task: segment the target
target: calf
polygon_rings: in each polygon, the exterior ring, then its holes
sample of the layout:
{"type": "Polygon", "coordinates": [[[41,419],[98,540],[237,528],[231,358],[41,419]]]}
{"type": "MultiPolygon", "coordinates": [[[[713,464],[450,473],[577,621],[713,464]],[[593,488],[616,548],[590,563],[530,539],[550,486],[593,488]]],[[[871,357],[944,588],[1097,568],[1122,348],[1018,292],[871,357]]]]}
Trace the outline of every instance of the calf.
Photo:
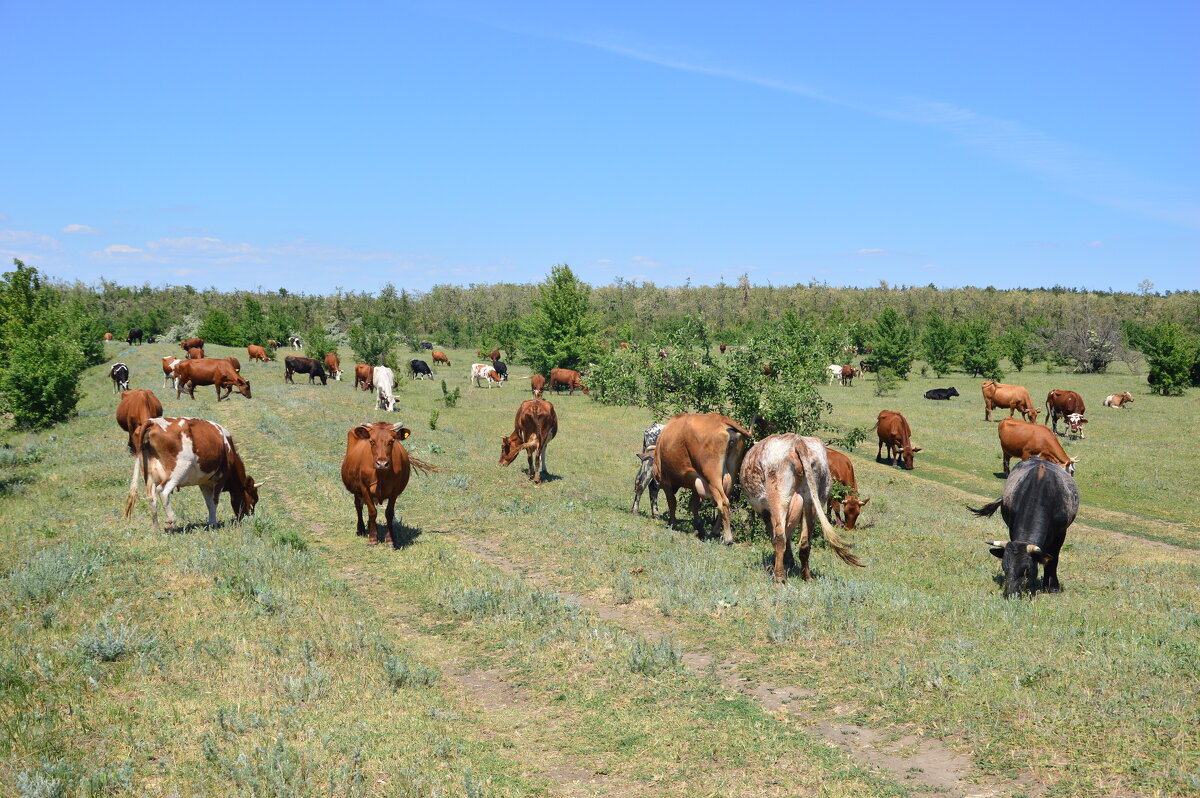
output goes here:
{"type": "Polygon", "coordinates": [[[471,374],[470,378],[476,387],[481,387],[480,380],[486,380],[486,387],[490,388],[494,385],[500,385],[500,380],[499,376],[495,371],[492,366],[485,364],[473,364],[471,367],[471,374]]]}
{"type": "Polygon", "coordinates": [[[1001,559],[1004,576],[1004,597],[1009,598],[1027,590],[1032,592],[1037,579],[1038,564],[1045,566],[1042,590],[1053,594],[1062,590],[1057,575],[1059,557],[1069,527],[1075,519],[1079,505],[1079,492],[1075,481],[1069,473],[1056,463],[1033,457],[1018,464],[1008,478],[1001,498],[978,509],[966,508],[977,516],[990,518],[999,508],[1010,535],[1009,541],[997,540],[985,542],[992,554],[1001,559]]]}
{"type": "Polygon", "coordinates": [[[877,460],[882,460],[882,449],[886,445],[890,465],[896,466],[897,454],[901,457],[904,469],[913,470],[913,454],[922,451],[920,447],[913,447],[911,441],[911,428],[905,417],[898,412],[883,410],[878,414],[876,428],[879,443],[877,449],[877,460]]]}
{"type": "Polygon", "coordinates": [[[434,377],[429,366],[424,360],[414,359],[410,361],[410,372],[413,379],[421,379],[427,377],[432,381],[434,377]]]}
{"type": "Polygon", "coordinates": [[[556,435],[558,430],[557,414],[551,402],[537,399],[524,400],[516,412],[514,423],[514,430],[510,435],[503,437],[499,464],[505,466],[511,464],[522,450],[526,452],[528,460],[528,477],[538,486],[548,471],[545,457],[548,444],[556,435]]]}
{"type": "Polygon", "coordinates": [[[774,577],[777,584],[786,582],[786,568],[794,565],[791,547],[792,532],[800,526],[799,546],[802,579],[810,579],[809,559],[812,535],[819,523],[828,544],[843,561],[859,567],[864,566],[852,553],[825,516],[824,509],[830,498],[831,480],[825,445],[820,439],[792,434],[779,434],[767,437],[750,449],[741,465],[740,472],[742,490],[750,504],[771,531],[774,551],[774,577]]]}
{"type": "Polygon", "coordinates": [[[924,393],[924,398],[931,400],[947,400],[960,395],[954,387],[942,388],[932,389],[924,393]]]}
{"type": "Polygon", "coordinates": [[[322,385],[327,385],[327,376],[321,363],[315,358],[296,356],[286,356],[285,361],[285,383],[294,383],[292,374],[297,373],[308,374],[309,384],[314,384],[314,379],[319,378],[322,385]]]}
{"type": "Polygon", "coordinates": [[[1108,395],[1104,401],[1104,406],[1120,409],[1124,408],[1125,404],[1133,402],[1134,400],[1132,393],[1127,391],[1121,394],[1108,395]]]}
{"type": "Polygon", "coordinates": [[[834,521],[848,530],[855,530],[858,517],[870,498],[860,500],[857,496],[857,483],[852,463],[846,455],[833,449],[826,448],[829,468],[832,479],[845,487],[845,493],[842,499],[837,499],[831,489],[829,505],[825,508],[834,521]]]}
{"type": "Polygon", "coordinates": [[[637,455],[639,464],[634,483],[634,496],[631,512],[636,515],[639,511],[640,499],[643,492],[648,488],[651,507],[650,518],[657,518],[658,514],[657,500],[659,489],[659,485],[653,474],[653,452],[657,445],[658,439],[665,425],[657,422],[645,430],[643,436],[643,449],[641,454],[637,455]]]}
{"type": "Polygon", "coordinates": [[[325,355],[324,365],[329,374],[337,381],[341,381],[342,377],[342,372],[340,368],[340,361],[336,352],[330,352],[325,355]]]}
{"type": "Polygon", "coordinates": [[[115,363],[110,369],[110,378],[113,382],[114,392],[118,393],[129,390],[129,371],[127,365],[123,363],[115,363]]]}
{"type": "Polygon", "coordinates": [[[841,384],[844,386],[852,386],[853,378],[860,375],[860,371],[849,365],[843,365],[841,373],[841,384]]]}
{"type": "Polygon", "coordinates": [[[716,505],[719,517],[713,528],[714,535],[719,524],[722,530],[722,542],[732,546],[733,538],[730,522],[730,494],[736,481],[750,435],[738,422],[719,414],[685,414],[674,415],[667,423],[661,433],[654,451],[654,472],[667,498],[669,523],[673,525],[676,519],[676,494],[681,487],[692,491],[690,506],[693,518],[693,527],[698,535],[702,535],[702,525],[699,511],[703,499],[711,499],[716,505]]]}
{"type": "Polygon", "coordinates": [[[986,380],[982,385],[982,391],[985,407],[985,421],[990,421],[991,411],[996,408],[1010,408],[1010,419],[1019,410],[1024,418],[1031,422],[1035,421],[1039,411],[1033,404],[1027,389],[1023,386],[1004,384],[986,380]]]}
{"type": "Polygon", "coordinates": [[[376,391],[376,407],[393,413],[395,409],[395,399],[394,392],[395,380],[393,370],[385,366],[375,366],[372,373],[372,383],[376,391]]]}
{"type": "Polygon", "coordinates": [[[533,396],[536,399],[541,399],[544,391],[546,381],[544,376],[539,374],[535,374],[530,376],[530,383],[533,396]]]}
{"type": "Polygon", "coordinates": [[[401,424],[376,422],[352,427],[348,434],[346,451],[341,470],[343,485],[354,496],[357,519],[357,535],[367,537],[371,545],[381,542],[377,525],[377,505],[386,502],[385,516],[386,531],[382,541],[397,544],[393,534],[396,500],[408,484],[412,466],[424,472],[437,471],[435,467],[411,456],[400,442],[410,437],[411,432],[401,424]],[[364,526],[362,510],[365,504],[368,511],[368,523],[364,526]]]}
{"type": "Polygon", "coordinates": [[[364,391],[370,391],[374,389],[372,381],[373,371],[372,367],[368,364],[364,364],[360,363],[355,365],[355,379],[354,388],[360,388],[364,391]]]}
{"type": "Polygon", "coordinates": [[[250,345],[247,347],[248,351],[248,355],[251,362],[258,361],[265,363],[270,362],[264,347],[256,345],[250,345]]]}
{"type": "Polygon", "coordinates": [[[431,352],[432,361],[440,363],[443,363],[447,366],[452,365],[447,355],[443,351],[435,350],[431,352]]]}
{"type": "Polygon", "coordinates": [[[1084,438],[1083,424],[1088,422],[1083,416],[1085,408],[1081,395],[1073,391],[1061,390],[1051,390],[1046,397],[1047,422],[1057,435],[1057,423],[1060,418],[1065,418],[1068,425],[1069,432],[1084,438]]]}
{"type": "Polygon", "coordinates": [[[252,399],[250,383],[234,370],[231,364],[222,359],[184,360],[175,367],[177,399],[179,399],[183,390],[188,390],[190,398],[194,399],[194,391],[196,386],[211,385],[215,386],[218,402],[230,397],[235,388],[247,399],[252,399]],[[222,390],[226,391],[222,397],[222,390]]]}
{"type": "Polygon", "coordinates": [[[1044,426],[1015,419],[1002,419],[998,429],[1003,457],[1003,469],[1006,476],[1010,473],[1009,464],[1013,457],[1023,461],[1036,456],[1064,467],[1068,472],[1073,474],[1078,458],[1072,458],[1067,455],[1056,434],[1044,426]]]}
{"type": "Polygon", "coordinates": [[[151,418],[161,417],[163,410],[161,402],[152,391],[142,389],[126,390],[122,396],[116,412],[116,417],[120,428],[128,433],[128,440],[127,444],[130,452],[134,452],[134,433],[138,427],[151,418]]]}
{"type": "Polygon", "coordinates": [[[587,388],[582,382],[580,373],[574,370],[562,368],[553,368],[550,373],[550,384],[552,391],[564,388],[569,388],[569,395],[573,395],[574,390],[579,389],[587,396],[589,392],[587,388]]]}

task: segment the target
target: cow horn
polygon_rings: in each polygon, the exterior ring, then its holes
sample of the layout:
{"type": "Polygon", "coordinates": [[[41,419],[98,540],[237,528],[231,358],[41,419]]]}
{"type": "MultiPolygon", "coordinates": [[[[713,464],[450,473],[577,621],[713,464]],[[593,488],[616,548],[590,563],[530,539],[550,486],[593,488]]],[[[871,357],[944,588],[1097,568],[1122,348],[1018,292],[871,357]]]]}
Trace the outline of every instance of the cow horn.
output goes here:
{"type": "Polygon", "coordinates": [[[991,548],[1004,548],[1006,545],[1006,541],[996,540],[994,541],[984,541],[985,545],[991,548]]]}
{"type": "Polygon", "coordinates": [[[255,483],[254,484],[255,489],[258,489],[269,482],[269,478],[255,483]]]}
{"type": "Polygon", "coordinates": [[[1027,544],[1026,549],[1027,553],[1033,555],[1042,553],[1042,549],[1038,546],[1034,544],[1027,544]]]}
{"type": "Polygon", "coordinates": [[[404,428],[404,423],[395,423],[391,425],[392,431],[397,432],[404,428]]]}

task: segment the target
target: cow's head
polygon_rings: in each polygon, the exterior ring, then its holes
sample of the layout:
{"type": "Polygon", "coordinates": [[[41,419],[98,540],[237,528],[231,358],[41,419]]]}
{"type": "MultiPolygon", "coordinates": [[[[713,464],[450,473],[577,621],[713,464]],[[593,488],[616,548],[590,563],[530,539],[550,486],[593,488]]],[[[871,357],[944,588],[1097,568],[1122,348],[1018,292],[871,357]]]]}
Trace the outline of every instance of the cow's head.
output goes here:
{"type": "Polygon", "coordinates": [[[1020,410],[1030,423],[1036,423],[1036,419],[1040,411],[1036,407],[1028,406],[1020,410]]]}
{"type": "Polygon", "coordinates": [[[394,424],[389,424],[385,422],[377,422],[370,424],[361,424],[353,429],[354,436],[358,439],[368,441],[372,452],[373,467],[378,471],[392,470],[393,452],[393,444],[406,439],[411,435],[411,431],[400,423],[394,424]]]}
{"type": "Polygon", "coordinates": [[[244,397],[248,399],[252,398],[250,382],[239,375],[235,387],[244,397]]]}
{"type": "Polygon", "coordinates": [[[948,396],[960,396],[955,387],[950,387],[948,390],[948,396]]]}
{"type": "Polygon", "coordinates": [[[914,466],[914,454],[921,451],[921,447],[913,447],[909,445],[902,448],[901,452],[904,469],[909,470],[913,470],[914,466]]]}
{"type": "Polygon", "coordinates": [[[1005,578],[1004,597],[1009,598],[1015,596],[1026,590],[1032,591],[1032,587],[1037,578],[1038,564],[1048,564],[1054,558],[1045,552],[1037,545],[1023,541],[996,541],[986,542],[992,554],[1001,560],[1005,578]]]}
{"type": "Polygon", "coordinates": [[[1068,462],[1065,467],[1068,473],[1072,475],[1074,474],[1076,464],[1080,461],[1080,458],[1068,457],[1068,462]]]}
{"type": "Polygon", "coordinates": [[[1121,395],[1126,403],[1134,401],[1133,395],[1128,391],[1127,391],[1121,395]]]}
{"type": "Polygon", "coordinates": [[[582,390],[583,395],[589,395],[589,391],[587,387],[581,382],[577,381],[576,387],[582,390]]]}
{"type": "Polygon", "coordinates": [[[1066,419],[1071,432],[1077,435],[1082,433],[1082,425],[1088,423],[1088,420],[1079,413],[1073,413],[1068,415],[1066,419]]]}
{"type": "Polygon", "coordinates": [[[508,436],[502,437],[502,446],[499,464],[506,466],[512,463],[525,446],[518,433],[515,431],[508,436]]]}
{"type": "Polygon", "coordinates": [[[856,527],[856,523],[861,511],[869,502],[869,498],[860,501],[857,497],[852,495],[845,497],[842,501],[842,509],[845,521],[845,528],[853,531],[856,527]]]}

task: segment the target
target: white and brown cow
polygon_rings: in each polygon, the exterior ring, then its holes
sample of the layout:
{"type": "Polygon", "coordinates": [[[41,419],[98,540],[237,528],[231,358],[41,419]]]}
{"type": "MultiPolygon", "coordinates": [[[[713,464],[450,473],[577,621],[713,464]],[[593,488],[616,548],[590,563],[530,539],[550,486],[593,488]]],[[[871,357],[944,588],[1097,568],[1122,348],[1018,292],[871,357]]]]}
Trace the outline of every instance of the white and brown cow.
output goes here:
{"type": "Polygon", "coordinates": [[[491,364],[483,364],[477,363],[471,365],[471,374],[470,378],[473,384],[477,387],[483,387],[480,381],[486,381],[486,387],[490,388],[494,385],[499,386],[502,381],[500,376],[491,364]]]}
{"type": "Polygon", "coordinates": [[[1125,404],[1133,402],[1134,400],[1132,393],[1128,391],[1121,394],[1116,394],[1108,395],[1104,401],[1104,407],[1112,407],[1118,409],[1124,409],[1125,404]]]}
{"type": "Polygon", "coordinates": [[[157,504],[160,499],[166,508],[168,529],[175,526],[176,519],[170,496],[179,487],[200,486],[208,511],[208,526],[214,526],[220,497],[223,492],[229,493],[235,521],[253,513],[262,483],[256,483],[248,476],[230,434],[220,425],[202,419],[154,417],[141,424],[133,433],[135,464],[125,509],[125,517],[129,517],[136,502],[139,481],[145,483],[153,521],[158,526],[157,504]]]}

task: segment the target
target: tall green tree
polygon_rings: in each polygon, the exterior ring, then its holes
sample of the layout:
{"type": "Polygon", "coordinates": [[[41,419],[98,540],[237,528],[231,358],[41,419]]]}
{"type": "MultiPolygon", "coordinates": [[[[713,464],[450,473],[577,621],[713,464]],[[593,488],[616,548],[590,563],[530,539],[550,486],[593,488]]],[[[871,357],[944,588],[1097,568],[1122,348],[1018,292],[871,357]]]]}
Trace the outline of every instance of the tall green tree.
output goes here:
{"type": "Polygon", "coordinates": [[[1007,356],[1015,369],[1020,373],[1032,355],[1032,333],[1021,324],[1010,329],[1000,338],[999,347],[1002,354],[1007,356]]]}
{"type": "Polygon", "coordinates": [[[958,359],[958,339],[953,328],[939,312],[931,310],[928,315],[924,332],[921,341],[921,347],[924,357],[939,378],[948,373],[958,359]]]}
{"type": "Polygon", "coordinates": [[[250,296],[245,296],[242,315],[238,327],[242,345],[265,345],[267,340],[271,337],[267,321],[263,311],[261,302],[250,296]]]}
{"type": "Polygon", "coordinates": [[[909,324],[893,307],[886,307],[876,317],[871,336],[872,353],[870,358],[877,368],[888,369],[904,379],[911,369],[914,357],[913,348],[913,334],[909,324]]]}
{"type": "Polygon", "coordinates": [[[1192,380],[1190,372],[1197,359],[1197,342],[1187,337],[1179,325],[1172,322],[1161,322],[1153,327],[1145,330],[1139,342],[1146,347],[1142,350],[1149,366],[1149,379],[1151,392],[1164,396],[1182,396],[1192,380]]]}
{"type": "Polygon", "coordinates": [[[241,345],[242,341],[238,328],[233,324],[229,316],[225,311],[214,309],[207,312],[199,328],[198,335],[208,343],[229,346],[236,346],[241,345]]]}
{"type": "Polygon", "coordinates": [[[533,368],[535,372],[544,374],[556,367],[580,369],[603,352],[597,333],[599,322],[589,303],[591,288],[576,277],[568,265],[555,265],[546,280],[539,285],[539,298],[534,303],[532,313],[523,321],[520,345],[520,360],[533,368]]]}
{"type": "Polygon", "coordinates": [[[368,314],[361,319],[351,324],[349,332],[350,345],[359,361],[373,366],[386,365],[394,369],[396,368],[396,359],[392,351],[396,340],[390,322],[384,317],[377,314],[368,314]]]}
{"type": "Polygon", "coordinates": [[[1000,348],[987,320],[980,318],[974,318],[963,323],[959,329],[961,352],[961,363],[964,371],[973,376],[982,376],[997,381],[1003,378],[1003,373],[1000,368],[1000,348]]]}

